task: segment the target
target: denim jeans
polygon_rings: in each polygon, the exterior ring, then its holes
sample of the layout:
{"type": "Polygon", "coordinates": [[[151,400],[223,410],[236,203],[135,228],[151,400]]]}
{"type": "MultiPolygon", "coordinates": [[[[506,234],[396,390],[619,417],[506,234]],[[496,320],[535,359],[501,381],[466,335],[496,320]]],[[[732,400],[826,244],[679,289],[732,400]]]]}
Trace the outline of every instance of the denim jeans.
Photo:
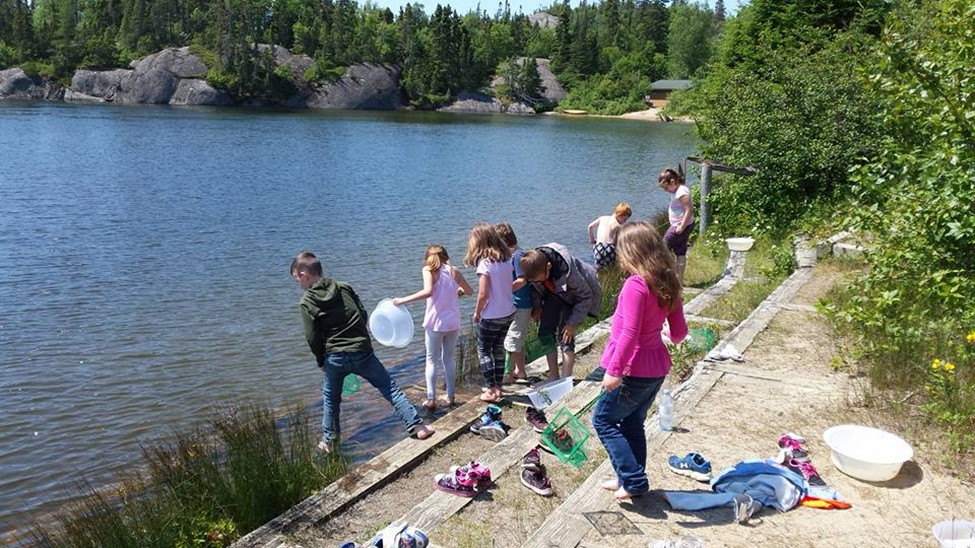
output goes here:
{"type": "Polygon", "coordinates": [[[613,391],[603,393],[598,401],[592,416],[592,424],[600,440],[606,449],[621,486],[631,495],[640,495],[650,491],[646,471],[647,445],[644,424],[648,411],[657,393],[664,381],[665,377],[651,378],[623,377],[622,384],[613,391]]]}
{"type": "Polygon", "coordinates": [[[326,355],[324,371],[323,396],[323,416],[322,423],[323,441],[337,440],[340,434],[339,415],[343,383],[347,375],[352,374],[362,377],[378,390],[383,397],[393,405],[396,414],[405,425],[407,432],[412,432],[422,421],[413,405],[391,377],[374,353],[366,352],[331,353],[326,355]]]}
{"type": "Polygon", "coordinates": [[[500,387],[504,376],[505,352],[503,344],[514,315],[513,314],[506,317],[493,319],[481,319],[476,327],[477,337],[477,348],[480,368],[484,381],[485,386],[489,388],[500,387]]]}

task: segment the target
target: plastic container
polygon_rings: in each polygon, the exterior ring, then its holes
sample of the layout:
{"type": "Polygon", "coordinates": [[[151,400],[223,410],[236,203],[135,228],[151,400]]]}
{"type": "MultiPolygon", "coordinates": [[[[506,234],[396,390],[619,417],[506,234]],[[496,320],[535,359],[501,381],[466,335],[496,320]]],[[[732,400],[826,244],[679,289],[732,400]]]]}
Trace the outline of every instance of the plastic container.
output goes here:
{"type": "Polygon", "coordinates": [[[962,520],[948,520],[936,524],[932,529],[932,533],[942,548],[975,548],[975,522],[962,520]]]}
{"type": "Polygon", "coordinates": [[[831,427],[823,433],[824,440],[831,450],[831,460],[836,468],[847,475],[861,480],[878,482],[890,480],[897,476],[904,462],[913,458],[913,448],[901,438],[885,431],[864,426],[850,424],[831,427]]]}
{"type": "Polygon", "coordinates": [[[674,404],[670,389],[663,389],[658,406],[659,408],[659,429],[662,431],[669,431],[673,430],[673,420],[674,404]]]}
{"type": "Polygon", "coordinates": [[[369,317],[369,328],[376,341],[385,346],[400,347],[405,347],[411,342],[414,332],[413,319],[406,308],[395,306],[390,299],[382,299],[369,317]]]}
{"type": "Polygon", "coordinates": [[[734,238],[728,238],[725,240],[730,251],[743,251],[741,252],[749,251],[752,247],[755,240],[750,237],[738,237],[734,238]]]}
{"type": "Polygon", "coordinates": [[[584,448],[587,440],[591,434],[588,428],[567,408],[563,407],[549,422],[547,427],[543,431],[541,435],[542,442],[563,462],[567,462],[578,468],[587,458],[584,448]]]}
{"type": "Polygon", "coordinates": [[[573,380],[571,376],[566,378],[549,381],[535,385],[532,389],[528,390],[527,394],[533,406],[537,409],[545,409],[569,393],[573,387],[573,380]]]}

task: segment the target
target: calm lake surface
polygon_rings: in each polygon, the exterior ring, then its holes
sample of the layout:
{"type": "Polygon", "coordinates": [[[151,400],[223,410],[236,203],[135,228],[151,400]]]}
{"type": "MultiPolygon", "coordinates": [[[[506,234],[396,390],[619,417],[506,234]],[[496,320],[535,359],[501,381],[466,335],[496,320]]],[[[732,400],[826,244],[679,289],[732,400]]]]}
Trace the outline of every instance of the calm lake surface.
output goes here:
{"type": "MultiPolygon", "coordinates": [[[[462,263],[468,230],[475,221],[511,222],[524,248],[558,240],[579,256],[590,260],[586,224],[626,200],[634,207],[634,219],[648,218],[664,208],[669,198],[653,184],[657,172],[694,151],[690,126],[609,119],[371,112],[275,112],[242,110],[0,103],[0,537],[23,524],[30,513],[49,510],[74,492],[75,481],[86,478],[96,485],[112,481],[115,471],[140,462],[140,445],[193,425],[232,405],[253,401],[314,403],[320,400],[320,374],[304,341],[296,306],[301,292],[286,270],[294,253],[306,249],[319,253],[328,275],[351,282],[370,311],[381,298],[404,295],[421,288],[420,265],[427,243],[444,243],[456,264],[462,263]]],[[[344,444],[364,458],[404,437],[400,426],[373,388],[367,386],[343,402],[344,444]]],[[[422,329],[417,320],[417,333],[407,349],[376,348],[402,386],[422,385],[422,329]]],[[[422,317],[423,303],[409,305],[416,320],[422,317]]]]}

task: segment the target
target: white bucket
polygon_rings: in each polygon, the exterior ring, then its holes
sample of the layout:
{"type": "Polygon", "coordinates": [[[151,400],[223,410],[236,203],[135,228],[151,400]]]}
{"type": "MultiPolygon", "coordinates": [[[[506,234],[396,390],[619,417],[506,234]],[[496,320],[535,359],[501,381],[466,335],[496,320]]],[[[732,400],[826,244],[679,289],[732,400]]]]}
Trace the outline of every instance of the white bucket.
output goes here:
{"type": "Polygon", "coordinates": [[[554,380],[539,384],[527,392],[529,398],[536,409],[544,409],[553,404],[572,390],[573,386],[573,380],[571,376],[566,378],[554,380]]]}
{"type": "Polygon", "coordinates": [[[385,346],[404,347],[411,342],[414,332],[414,324],[411,316],[406,308],[394,305],[391,299],[385,299],[379,302],[369,318],[369,328],[376,341],[385,346]]]}
{"type": "Polygon", "coordinates": [[[960,520],[949,520],[938,523],[933,527],[932,532],[942,548],[975,548],[975,522],[960,520]]]}

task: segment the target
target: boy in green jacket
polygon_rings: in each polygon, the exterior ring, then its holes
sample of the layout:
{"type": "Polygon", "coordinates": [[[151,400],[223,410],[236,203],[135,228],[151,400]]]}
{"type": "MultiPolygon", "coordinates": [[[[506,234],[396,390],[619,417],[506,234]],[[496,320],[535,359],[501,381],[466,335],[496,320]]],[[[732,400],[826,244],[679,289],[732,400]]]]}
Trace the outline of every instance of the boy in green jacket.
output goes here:
{"type": "Polygon", "coordinates": [[[324,371],[322,437],[318,448],[330,454],[339,435],[339,409],[344,378],[350,374],[358,375],[372,384],[392,406],[410,434],[421,440],[433,436],[434,430],[423,423],[412,404],[375,355],[367,328],[367,314],[357,294],[348,284],[324,276],[321,262],[313,253],[305,251],[298,254],[291,263],[290,274],[305,292],[299,304],[305,335],[318,367],[324,371]]]}

